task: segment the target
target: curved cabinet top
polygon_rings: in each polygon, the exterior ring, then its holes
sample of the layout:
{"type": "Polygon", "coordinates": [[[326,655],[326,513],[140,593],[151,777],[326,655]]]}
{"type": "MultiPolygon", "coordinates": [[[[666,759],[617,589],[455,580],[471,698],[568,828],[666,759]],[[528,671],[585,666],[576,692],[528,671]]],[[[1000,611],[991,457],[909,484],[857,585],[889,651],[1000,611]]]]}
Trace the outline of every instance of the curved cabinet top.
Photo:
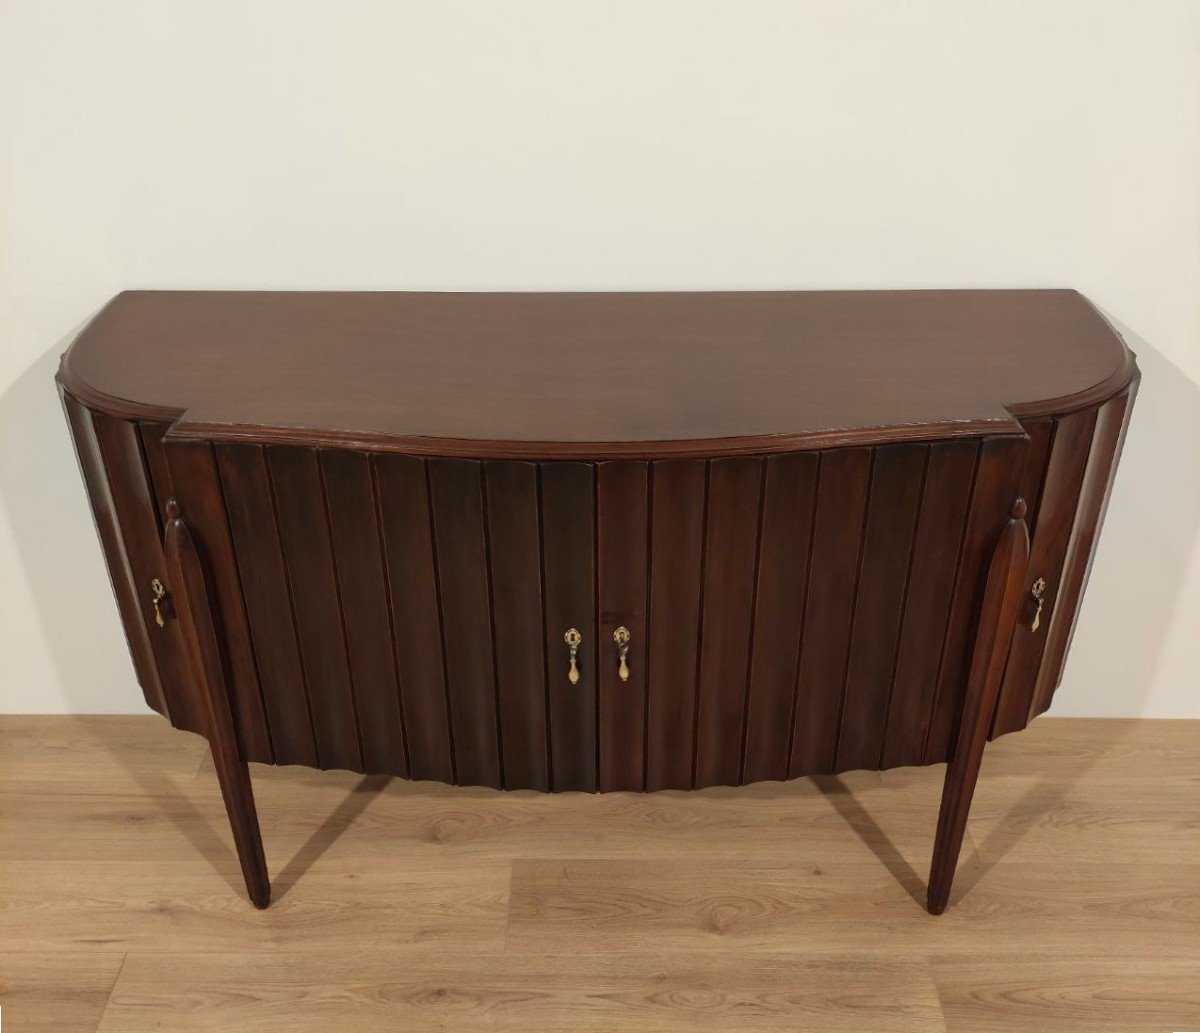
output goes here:
{"type": "Polygon", "coordinates": [[[653,458],[770,452],[894,440],[1020,432],[1016,417],[1058,413],[1089,405],[1120,391],[1134,375],[1133,355],[1084,297],[1068,290],[649,293],[208,292],[143,291],[120,293],[97,315],[64,355],[59,376],[66,390],[94,408],[125,416],[173,421],[172,437],[352,446],[481,458],[653,458]]]}

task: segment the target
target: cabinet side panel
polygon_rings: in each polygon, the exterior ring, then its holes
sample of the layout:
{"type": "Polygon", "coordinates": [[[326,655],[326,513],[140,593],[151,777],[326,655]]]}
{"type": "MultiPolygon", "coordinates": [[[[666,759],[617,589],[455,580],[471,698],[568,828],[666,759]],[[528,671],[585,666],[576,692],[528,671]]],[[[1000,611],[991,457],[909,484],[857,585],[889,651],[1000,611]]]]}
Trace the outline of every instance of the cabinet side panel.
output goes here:
{"type": "Polygon", "coordinates": [[[745,718],[757,556],[765,461],[757,458],[714,459],[710,464],[706,527],[698,681],[697,743],[695,787],[738,784],[741,779],[741,757],[745,718]]]}
{"type": "Polygon", "coordinates": [[[522,462],[489,462],[484,465],[491,565],[493,618],[505,788],[549,790],[544,631],[542,610],[541,559],[537,466],[522,462]]]}
{"type": "Polygon", "coordinates": [[[267,464],[274,492],[286,573],[320,761],[323,767],[364,771],[360,737],[334,569],[326,503],[315,449],[274,445],[266,450],[267,464]]]}
{"type": "Polygon", "coordinates": [[[872,449],[850,448],[822,453],[818,478],[816,523],[814,528],[812,568],[810,572],[800,656],[789,768],[789,777],[831,772],[834,767],[840,716],[872,463],[872,449]]]}
{"type": "Polygon", "coordinates": [[[143,425],[142,432],[148,456],[158,456],[162,462],[150,461],[161,507],[172,494],[177,495],[205,562],[216,628],[242,756],[248,760],[272,764],[274,757],[253,650],[213,447],[205,443],[177,442],[163,447],[161,425],[143,425]],[[168,479],[165,496],[161,480],[164,476],[168,479]]]}
{"type": "Polygon", "coordinates": [[[706,464],[702,461],[683,460],[654,462],[653,473],[649,616],[648,623],[646,785],[649,790],[691,788],[693,771],[697,646],[699,618],[706,464]]]}
{"type": "Polygon", "coordinates": [[[379,510],[389,598],[393,619],[394,651],[398,668],[411,778],[455,783],[433,533],[425,461],[407,456],[378,454],[371,457],[379,498],[379,510]]]}
{"type": "Polygon", "coordinates": [[[119,528],[136,585],[142,588],[139,598],[141,615],[146,626],[172,723],[179,727],[206,735],[206,722],[187,659],[179,622],[169,618],[161,628],[155,622],[150,590],[151,581],[156,577],[168,585],[156,503],[153,497],[136,424],[93,412],[92,419],[119,528]]]}
{"type": "Polygon", "coordinates": [[[803,612],[808,583],[819,458],[817,452],[771,456],[766,461],[766,477],[749,686],[742,781],[748,782],[786,779],[803,612]]]}
{"type": "Polygon", "coordinates": [[[290,594],[285,573],[270,482],[261,445],[217,445],[216,456],[225,505],[275,759],[280,764],[319,766],[304,675],[300,662],[290,594]]]}
{"type": "Polygon", "coordinates": [[[917,514],[929,449],[921,444],[882,446],[876,449],[864,536],[860,578],[855,606],[835,770],[876,769],[880,762],[914,542],[917,514]]]}
{"type": "Polygon", "coordinates": [[[117,605],[136,675],[148,705],[164,716],[170,716],[150,641],[150,629],[143,616],[137,582],[124,544],[89,411],[69,395],[62,393],[63,404],[117,605]]]}
{"type": "Polygon", "coordinates": [[[594,562],[594,466],[581,463],[545,463],[541,470],[547,668],[551,741],[551,781],[554,791],[574,790],[595,791],[597,786],[597,720],[596,669],[597,659],[594,562]],[[568,648],[563,635],[572,627],[582,634],[578,663],[580,677],[576,685],[568,681],[568,648]]]}
{"type": "Polygon", "coordinates": [[[497,698],[481,463],[467,460],[437,459],[428,462],[445,651],[445,659],[457,777],[464,784],[504,787],[497,709],[497,698]]]}
{"type": "Polygon", "coordinates": [[[1132,407],[1136,384],[1129,392],[1108,402],[1099,410],[1093,443],[1054,609],[1051,614],[1033,700],[1033,714],[1039,714],[1048,708],[1061,678],[1071,636],[1077,620],[1083,593],[1094,556],[1095,550],[1132,407]]]}
{"type": "Polygon", "coordinates": [[[325,496],[327,500],[337,591],[341,606],[352,685],[358,713],[365,771],[408,776],[408,767],[388,598],[386,591],[380,529],[377,519],[376,492],[367,455],[346,450],[322,450],[319,454],[325,496]]]}
{"type": "Polygon", "coordinates": [[[1032,705],[1037,673],[1045,646],[1049,617],[1054,613],[1067,548],[1076,513],[1096,423],[1096,411],[1086,410],[1056,419],[1036,525],[1031,540],[1029,569],[1023,589],[1023,597],[1028,605],[1020,615],[1014,633],[998,701],[992,735],[1021,729],[1027,724],[1032,705]],[[1040,577],[1046,582],[1043,618],[1037,630],[1032,627],[1032,585],[1040,577]]]}
{"type": "Polygon", "coordinates": [[[978,441],[931,444],[914,547],[888,715],[882,767],[922,764],[954,582],[979,450],[978,441]]]}
{"type": "Polygon", "coordinates": [[[991,437],[982,442],[951,599],[950,614],[942,647],[939,671],[924,759],[926,764],[944,762],[949,756],[963,701],[986,568],[998,537],[1006,523],[1018,492],[1028,446],[1028,437],[991,437]]]}
{"type": "Polygon", "coordinates": [[[598,645],[600,656],[598,671],[599,786],[601,790],[641,791],[646,787],[644,774],[647,632],[646,609],[648,561],[649,479],[648,464],[641,462],[606,462],[597,467],[598,561],[598,645]],[[620,680],[618,648],[613,635],[623,625],[630,633],[627,658],[628,680],[620,680]]]}

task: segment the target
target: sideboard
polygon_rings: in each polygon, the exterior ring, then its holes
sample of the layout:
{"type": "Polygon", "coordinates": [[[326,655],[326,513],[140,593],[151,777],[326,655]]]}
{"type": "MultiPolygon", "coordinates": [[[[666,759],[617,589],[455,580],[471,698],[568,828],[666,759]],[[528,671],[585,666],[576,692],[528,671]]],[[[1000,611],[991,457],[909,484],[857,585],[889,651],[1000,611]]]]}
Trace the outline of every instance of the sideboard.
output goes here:
{"type": "Polygon", "coordinates": [[[262,908],[271,894],[246,762],[345,769],[465,785],[564,792],[696,789],[864,769],[948,763],[929,885],[929,911],[945,909],[986,740],[1019,729],[1048,708],[1059,684],[1139,378],[1132,354],[1107,322],[1073,290],[681,293],[123,292],[98,314],[64,355],[57,378],[138,680],[151,709],[209,740],[251,900],[262,908]]]}

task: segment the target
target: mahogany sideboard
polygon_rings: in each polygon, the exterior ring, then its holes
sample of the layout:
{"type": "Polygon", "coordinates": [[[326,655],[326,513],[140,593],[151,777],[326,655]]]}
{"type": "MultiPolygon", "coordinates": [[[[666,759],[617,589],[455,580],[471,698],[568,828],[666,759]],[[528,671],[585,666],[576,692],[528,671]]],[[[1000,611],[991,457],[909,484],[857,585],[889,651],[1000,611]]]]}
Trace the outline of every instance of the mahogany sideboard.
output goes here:
{"type": "Polygon", "coordinates": [[[505,789],[655,791],[948,762],[929,885],[929,911],[945,909],[986,739],[1022,728],[1050,705],[1063,668],[1137,385],[1135,359],[1108,323],[1076,291],[642,293],[126,292],[113,299],[65,353],[57,378],[138,678],[150,708],[210,741],[251,901],[265,907],[271,894],[246,762],[305,765],[505,789]]]}

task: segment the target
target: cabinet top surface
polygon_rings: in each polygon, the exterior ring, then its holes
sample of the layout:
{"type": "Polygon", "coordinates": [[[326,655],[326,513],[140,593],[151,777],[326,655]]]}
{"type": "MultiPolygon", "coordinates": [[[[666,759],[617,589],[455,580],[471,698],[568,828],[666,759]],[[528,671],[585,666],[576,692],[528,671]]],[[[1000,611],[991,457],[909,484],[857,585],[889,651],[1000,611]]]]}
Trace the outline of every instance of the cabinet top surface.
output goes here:
{"type": "Polygon", "coordinates": [[[1113,329],[1080,294],[1063,290],[972,291],[675,292],[671,293],[127,292],[117,296],[85,329],[62,359],[62,385],[87,404],[124,415],[176,420],[173,437],[356,445],[444,455],[570,458],[727,454],[1019,430],[1014,418],[1069,409],[1117,393],[1132,377],[1133,358],[1113,329]]]}

